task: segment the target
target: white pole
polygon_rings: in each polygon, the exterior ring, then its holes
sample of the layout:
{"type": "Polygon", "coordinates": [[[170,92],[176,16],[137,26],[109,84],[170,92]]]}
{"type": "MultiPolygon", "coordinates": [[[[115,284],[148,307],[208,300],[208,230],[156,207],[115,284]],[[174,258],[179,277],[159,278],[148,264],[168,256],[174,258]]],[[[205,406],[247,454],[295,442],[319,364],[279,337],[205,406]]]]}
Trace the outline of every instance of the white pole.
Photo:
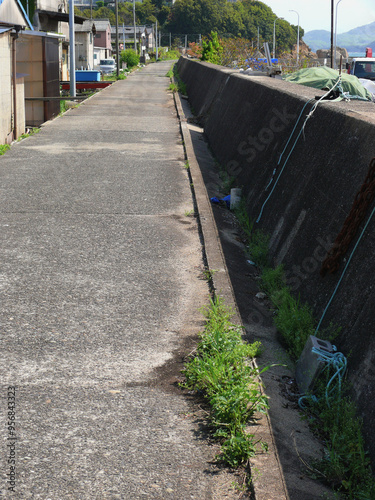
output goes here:
{"type": "Polygon", "coordinates": [[[70,68],[70,97],[76,97],[76,86],[75,63],[75,44],[74,21],[74,0],[69,0],[69,38],[70,42],[69,46],[70,68]]]}
{"type": "Polygon", "coordinates": [[[334,50],[334,68],[336,69],[337,64],[336,63],[336,56],[337,38],[337,12],[338,4],[343,0],[338,0],[338,2],[336,4],[335,21],[335,33],[334,50]]]}

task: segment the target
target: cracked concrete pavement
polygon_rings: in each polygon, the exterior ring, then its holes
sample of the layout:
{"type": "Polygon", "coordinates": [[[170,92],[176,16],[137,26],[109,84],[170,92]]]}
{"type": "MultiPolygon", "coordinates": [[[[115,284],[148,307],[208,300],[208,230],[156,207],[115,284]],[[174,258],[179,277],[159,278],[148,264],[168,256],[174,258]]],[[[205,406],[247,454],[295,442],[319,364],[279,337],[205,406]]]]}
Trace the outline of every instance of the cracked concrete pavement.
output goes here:
{"type": "Polygon", "coordinates": [[[208,300],[207,284],[202,278],[202,252],[196,220],[185,215],[193,206],[177,118],[172,97],[167,91],[169,80],[165,76],[172,63],[166,62],[147,66],[42,127],[41,132],[14,145],[0,160],[0,301],[1,338],[0,365],[2,386],[0,423],[2,434],[0,497],[47,499],[147,499],[232,498],[231,478],[214,471],[209,463],[216,450],[202,436],[189,402],[174,386],[177,375],[175,360],[180,358],[203,324],[198,308],[208,300]],[[8,428],[8,386],[15,387],[15,431],[13,436],[8,428]],[[9,442],[14,443],[16,475],[14,491],[9,490],[10,483],[9,442]]]}

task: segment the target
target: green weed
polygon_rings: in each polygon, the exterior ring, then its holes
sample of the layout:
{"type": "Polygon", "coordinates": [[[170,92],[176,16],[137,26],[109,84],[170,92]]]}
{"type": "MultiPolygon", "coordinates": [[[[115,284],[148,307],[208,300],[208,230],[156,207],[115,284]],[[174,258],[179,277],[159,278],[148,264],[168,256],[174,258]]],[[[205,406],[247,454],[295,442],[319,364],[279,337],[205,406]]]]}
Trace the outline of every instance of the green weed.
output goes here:
{"type": "Polygon", "coordinates": [[[221,298],[211,300],[209,308],[205,308],[206,323],[204,331],[200,336],[200,341],[197,348],[197,355],[188,361],[184,368],[185,382],[182,386],[202,392],[211,406],[210,421],[215,437],[221,441],[221,454],[216,458],[232,467],[237,467],[245,461],[256,452],[257,445],[252,435],[246,434],[245,427],[256,411],[265,411],[267,407],[267,399],[260,391],[258,383],[258,370],[251,365],[250,360],[259,354],[261,346],[259,342],[250,345],[244,342],[241,337],[242,329],[238,326],[231,323],[232,311],[225,306],[221,298]]]}
{"type": "Polygon", "coordinates": [[[282,335],[288,346],[290,354],[296,359],[300,356],[307,340],[310,335],[314,335],[315,331],[315,322],[311,310],[307,304],[300,304],[300,298],[296,299],[290,294],[288,289],[285,286],[279,293],[274,294],[273,299],[275,305],[277,305],[277,313],[274,319],[275,325],[282,335]]]}
{"type": "Polygon", "coordinates": [[[33,128],[29,130],[29,132],[22,134],[18,137],[17,141],[21,141],[21,140],[40,132],[41,129],[37,127],[33,127],[33,128]]]}
{"type": "Polygon", "coordinates": [[[239,205],[235,210],[234,212],[242,229],[243,230],[248,241],[250,241],[252,236],[253,227],[253,223],[250,219],[247,213],[245,200],[242,198],[239,205]]]}
{"type": "MultiPolygon", "coordinates": [[[[365,451],[362,433],[362,421],[357,417],[355,404],[347,395],[350,391],[344,386],[340,392],[337,388],[330,396],[328,405],[325,395],[326,387],[332,375],[332,371],[324,369],[314,388],[314,394],[317,398],[317,402],[310,401],[306,410],[309,422],[324,441],[326,453],[322,461],[314,463],[314,467],[333,489],[351,500],[375,500],[375,480],[371,471],[369,457],[365,451]]],[[[314,335],[316,322],[310,307],[291,295],[290,291],[286,284],[283,267],[279,266],[274,269],[270,267],[268,256],[268,237],[260,231],[253,231],[253,226],[246,213],[246,206],[242,204],[236,214],[241,226],[249,241],[249,250],[252,258],[261,269],[261,287],[268,295],[275,310],[274,323],[286,342],[289,351],[294,359],[298,359],[309,336],[314,335]]],[[[331,323],[327,329],[318,331],[321,338],[332,340],[338,335],[340,329],[331,323]]]]}
{"type": "Polygon", "coordinates": [[[261,276],[261,287],[269,296],[276,292],[282,289],[286,286],[285,282],[284,269],[282,265],[280,265],[275,268],[270,268],[268,267],[263,269],[261,276]]]}
{"type": "Polygon", "coordinates": [[[65,100],[61,100],[60,103],[60,114],[62,114],[66,112],[68,108],[66,104],[66,101],[65,100]]]}
{"type": "Polygon", "coordinates": [[[176,83],[173,85],[176,85],[178,92],[179,92],[184,95],[187,95],[187,91],[186,86],[179,76],[176,64],[175,64],[172,69],[173,76],[176,83]]]}
{"type": "Polygon", "coordinates": [[[178,91],[178,86],[174,83],[170,83],[169,88],[168,86],[168,90],[172,91],[174,93],[178,91]]]}
{"type": "Polygon", "coordinates": [[[250,219],[247,213],[246,204],[245,200],[241,199],[239,206],[235,210],[235,214],[244,233],[248,243],[248,250],[251,258],[261,270],[262,269],[269,266],[268,250],[269,240],[269,236],[260,230],[258,229],[254,230],[254,224],[250,219]]]}
{"type": "Polygon", "coordinates": [[[365,450],[362,432],[362,420],[357,417],[354,403],[347,397],[337,397],[330,401],[330,406],[327,405],[323,394],[325,390],[325,381],[323,380],[317,390],[318,402],[310,410],[312,425],[325,441],[325,455],[323,460],[314,463],[314,468],[320,471],[330,485],[339,492],[344,493],[346,497],[352,500],[371,500],[375,498],[375,481],[371,471],[369,456],[365,450]]]}
{"type": "Polygon", "coordinates": [[[203,272],[203,276],[205,280],[209,281],[212,280],[213,276],[216,271],[216,270],[205,269],[203,272]]]}
{"type": "Polygon", "coordinates": [[[249,240],[248,246],[249,252],[252,259],[256,264],[256,265],[262,269],[269,266],[268,248],[269,242],[270,237],[260,230],[258,229],[252,232],[250,242],[249,240]]]}
{"type": "Polygon", "coordinates": [[[4,155],[6,151],[8,151],[10,148],[11,147],[7,144],[3,144],[5,145],[0,145],[0,155],[4,155]]]}

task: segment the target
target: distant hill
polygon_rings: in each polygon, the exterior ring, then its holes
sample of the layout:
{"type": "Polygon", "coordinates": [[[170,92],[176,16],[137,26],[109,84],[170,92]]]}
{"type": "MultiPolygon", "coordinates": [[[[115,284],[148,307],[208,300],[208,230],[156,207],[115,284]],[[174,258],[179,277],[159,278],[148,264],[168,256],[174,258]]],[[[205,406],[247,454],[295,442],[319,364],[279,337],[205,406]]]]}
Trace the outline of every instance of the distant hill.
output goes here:
{"type": "MultiPolygon", "coordinates": [[[[339,34],[337,36],[337,45],[346,48],[349,53],[358,52],[365,54],[365,47],[372,47],[375,51],[375,22],[369,24],[353,29],[345,33],[339,34]]],[[[330,39],[331,35],[329,31],[325,30],[313,30],[306,33],[303,38],[306,44],[314,51],[321,49],[330,49],[330,39]]]]}

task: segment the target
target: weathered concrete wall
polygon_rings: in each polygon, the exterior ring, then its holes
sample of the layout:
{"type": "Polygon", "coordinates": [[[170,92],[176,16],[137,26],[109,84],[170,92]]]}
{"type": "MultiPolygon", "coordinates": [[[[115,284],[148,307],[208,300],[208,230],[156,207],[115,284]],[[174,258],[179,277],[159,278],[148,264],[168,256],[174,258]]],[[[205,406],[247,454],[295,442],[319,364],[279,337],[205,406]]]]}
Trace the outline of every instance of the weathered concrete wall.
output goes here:
{"type": "MultiPolygon", "coordinates": [[[[326,102],[320,104],[306,125],[263,212],[262,218],[257,226],[271,235],[270,250],[275,263],[284,263],[291,288],[313,307],[315,315],[319,320],[331,296],[345,265],[342,261],[338,273],[322,278],[319,273],[326,252],[339,232],[350,210],[356,193],[363,183],[371,160],[375,155],[375,104],[368,102],[326,102]]],[[[229,73],[215,66],[186,59],[179,59],[178,70],[187,87],[190,102],[197,113],[203,115],[205,131],[211,147],[219,162],[227,167],[228,172],[236,177],[236,184],[244,188],[249,215],[256,221],[272,186],[266,191],[274,169],[279,173],[291,149],[292,140],[277,168],[278,160],[304,106],[309,99],[314,99],[306,108],[305,115],[322,91],[265,77],[248,77],[235,72],[229,73]]],[[[375,429],[373,425],[375,414],[375,352],[374,317],[375,309],[374,278],[375,216],[359,245],[321,327],[327,327],[331,321],[343,327],[342,331],[335,343],[344,354],[349,355],[349,373],[359,410],[364,419],[364,428],[370,452],[375,465],[375,429]]],[[[359,231],[345,257],[349,257],[358,237],[359,231]]],[[[302,121],[295,131],[300,132],[302,121]]]]}
{"type": "Polygon", "coordinates": [[[1,111],[0,116],[0,144],[4,144],[8,142],[8,137],[12,130],[12,92],[11,61],[11,39],[9,31],[0,35],[0,58],[1,62],[0,83],[0,107],[1,111]]]}
{"type": "Polygon", "coordinates": [[[14,122],[14,94],[12,72],[12,40],[10,32],[5,32],[0,35],[0,59],[1,63],[0,80],[0,144],[11,143],[14,139],[14,125],[16,122],[17,127],[16,134],[16,138],[25,132],[25,102],[24,77],[16,77],[16,119],[14,122]]]}

